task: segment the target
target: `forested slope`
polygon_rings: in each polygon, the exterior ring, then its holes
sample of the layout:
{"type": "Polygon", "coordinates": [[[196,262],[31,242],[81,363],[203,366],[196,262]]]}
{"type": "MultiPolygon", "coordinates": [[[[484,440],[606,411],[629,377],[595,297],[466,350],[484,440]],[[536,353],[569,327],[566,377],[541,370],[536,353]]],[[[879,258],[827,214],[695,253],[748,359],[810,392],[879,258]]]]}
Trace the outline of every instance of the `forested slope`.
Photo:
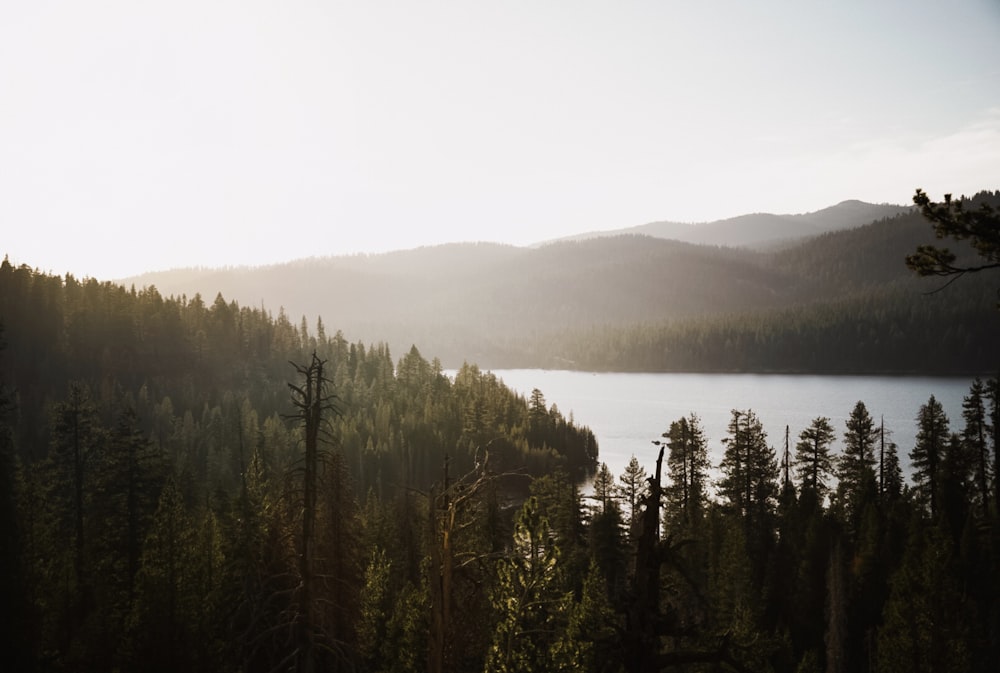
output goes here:
{"type": "MultiPolygon", "coordinates": [[[[528,401],[473,365],[463,366],[452,381],[413,347],[396,362],[385,344],[350,343],[338,332],[328,335],[320,318],[314,328],[218,297],[209,306],[200,299],[165,299],[155,289],[131,290],[110,283],[52,276],[0,263],[0,391],[3,395],[3,447],[4,511],[5,585],[16,636],[2,656],[45,670],[188,670],[193,661],[206,670],[219,670],[224,660],[270,670],[283,637],[268,630],[283,624],[294,632],[293,603],[271,606],[288,573],[296,574],[291,548],[274,535],[292,535],[304,502],[298,485],[304,436],[290,398],[290,385],[302,386],[293,363],[323,362],[330,404],[319,433],[328,440],[322,452],[316,545],[330,555],[316,567],[351,586],[350,592],[320,595],[337,605],[330,624],[314,625],[329,637],[354,638],[364,559],[359,524],[366,496],[372,504],[368,516],[389,516],[397,505],[416,517],[430,487],[488,464],[492,474],[511,473],[491,486],[495,506],[527,493],[530,476],[557,473],[576,482],[594,470],[598,449],[593,434],[569,421],[538,392],[528,401]]],[[[401,554],[418,554],[424,522],[411,526],[412,546],[399,546],[401,554]]]]}
{"type": "MultiPolygon", "coordinates": [[[[826,233],[774,251],[698,245],[637,235],[559,242],[533,249],[487,244],[458,244],[379,255],[312,259],[265,268],[163,272],[135,279],[137,286],[155,285],[165,295],[223,294],[247,305],[283,306],[294,321],[303,316],[333,316],[344,331],[366,341],[384,340],[399,352],[415,343],[453,368],[468,360],[492,367],[563,367],[739,370],[801,371],[803,366],[818,371],[922,372],[928,364],[921,347],[928,342],[962,346],[955,333],[975,333],[982,343],[1000,337],[991,321],[980,325],[976,306],[990,307],[989,288],[978,282],[960,282],[948,290],[951,301],[923,301],[938,285],[911,275],[902,261],[919,244],[934,241],[931,228],[918,212],[909,212],[860,227],[826,233]],[[774,353],[767,357],[732,349],[719,359],[656,357],[647,352],[631,354],[621,351],[631,341],[648,341],[648,337],[614,337],[618,346],[595,334],[662,332],[659,341],[681,339],[671,351],[692,351],[687,332],[726,344],[731,332],[752,324],[766,325],[737,338],[774,353]],[[832,327],[825,335],[818,331],[803,345],[794,342],[800,328],[780,329],[787,321],[832,327]],[[865,354],[851,353],[846,325],[862,322],[865,354]],[[780,358],[810,348],[817,353],[810,358],[780,358]],[[845,359],[822,358],[845,349],[845,359]],[[875,315],[890,315],[888,322],[870,320],[875,315]]],[[[968,372],[971,367],[952,351],[931,365],[934,372],[968,372]]],[[[976,198],[1000,200],[996,195],[985,193],[976,198]]],[[[968,255],[968,248],[960,245],[955,250],[968,255]]]]}
{"type": "Polygon", "coordinates": [[[473,365],[463,366],[452,381],[413,347],[395,362],[386,346],[352,343],[317,320],[315,328],[226,300],[172,299],[93,280],[55,277],[3,263],[0,272],[0,605],[0,657],[14,671],[316,671],[502,673],[541,671],[636,673],[655,671],[818,672],[993,671],[1000,641],[1000,488],[1000,380],[973,381],[960,419],[947,419],[933,397],[915,411],[920,430],[913,444],[886,437],[860,400],[842,430],[821,416],[779,453],[751,409],[733,409],[721,463],[711,466],[697,411],[666,424],[657,455],[643,455],[618,476],[597,465],[590,498],[581,497],[578,480],[596,467],[597,448],[590,432],[567,419],[536,390],[525,400],[473,365]],[[904,453],[912,464],[913,484],[902,480],[904,453]],[[829,451],[836,433],[843,432],[843,453],[829,451]]]}
{"type": "Polygon", "coordinates": [[[598,371],[812,373],[847,374],[914,374],[927,375],[986,374],[1000,370],[1000,313],[992,309],[998,294],[994,278],[966,278],[961,285],[931,296],[915,292],[910,283],[857,291],[848,298],[767,312],[746,313],[661,324],[567,332],[540,342],[536,354],[538,364],[598,371]]]}

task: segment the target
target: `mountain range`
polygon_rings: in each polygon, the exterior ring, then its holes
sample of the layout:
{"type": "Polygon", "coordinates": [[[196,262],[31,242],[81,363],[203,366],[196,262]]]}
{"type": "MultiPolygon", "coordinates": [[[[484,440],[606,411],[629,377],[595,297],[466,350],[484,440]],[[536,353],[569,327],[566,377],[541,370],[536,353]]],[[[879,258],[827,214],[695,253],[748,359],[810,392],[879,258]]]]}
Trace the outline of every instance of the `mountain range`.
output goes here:
{"type": "Polygon", "coordinates": [[[310,258],[284,264],[252,268],[185,269],[147,274],[124,281],[140,287],[154,285],[164,295],[212,298],[264,307],[315,330],[317,316],[322,318],[327,333],[340,329],[348,340],[369,343],[385,341],[398,354],[416,344],[424,354],[454,368],[466,360],[490,367],[547,366],[558,364],[557,353],[540,353],[537,345],[561,334],[580,334],[599,329],[661,324],[821,305],[854,297],[903,292],[915,296],[930,289],[928,281],[915,278],[904,266],[904,256],[919,244],[934,240],[929,224],[913,209],[849,201],[816,213],[794,216],[752,215],[689,228],[709,228],[699,244],[662,237],[672,231],[665,223],[527,247],[482,243],[459,243],[374,255],[310,258]],[[782,246],[750,247],[749,241],[772,241],[785,239],[782,246]],[[858,218],[888,214],[859,226],[858,218]],[[740,232],[726,239],[724,231],[740,232]]]}
{"type": "Polygon", "coordinates": [[[756,213],[697,224],[666,221],[659,221],[621,229],[589,232],[550,241],[580,240],[624,234],[638,234],[704,245],[765,248],[777,245],[786,245],[797,240],[827,232],[852,228],[911,211],[913,207],[884,204],[872,204],[857,200],[848,200],[814,212],[800,214],[782,214],[756,213]]]}

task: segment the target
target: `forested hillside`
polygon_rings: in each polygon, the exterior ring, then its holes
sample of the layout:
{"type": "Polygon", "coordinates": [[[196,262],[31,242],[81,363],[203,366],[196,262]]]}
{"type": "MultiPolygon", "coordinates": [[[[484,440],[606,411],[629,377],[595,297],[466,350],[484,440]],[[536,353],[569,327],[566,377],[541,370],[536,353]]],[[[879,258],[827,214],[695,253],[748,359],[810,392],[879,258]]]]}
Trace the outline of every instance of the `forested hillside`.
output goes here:
{"type": "Polygon", "coordinates": [[[1000,654],[1000,488],[1000,379],[973,380],[960,419],[947,419],[933,397],[915,413],[920,429],[913,445],[897,446],[858,401],[843,429],[821,416],[777,452],[752,409],[733,409],[721,464],[712,466],[697,411],[668,423],[656,454],[634,460],[620,476],[599,465],[594,436],[546,404],[542,390],[520,398],[471,364],[450,379],[412,347],[395,362],[386,346],[352,343],[317,319],[314,327],[232,302],[164,298],[157,291],[49,275],[0,263],[0,587],[1,653],[6,668],[19,671],[358,671],[385,672],[661,671],[812,672],[992,671],[1000,654]],[[591,497],[581,497],[581,478],[593,474],[591,497]],[[910,460],[913,484],[904,483],[900,463],[910,460]],[[831,441],[842,432],[844,451],[831,455],[831,441]]]}
{"type": "MultiPolygon", "coordinates": [[[[177,670],[272,669],[284,655],[285,634],[303,626],[291,593],[306,571],[296,566],[291,538],[304,510],[314,510],[317,575],[327,573],[315,600],[334,601],[333,622],[308,627],[356,645],[363,575],[372,536],[400,560],[399,572],[419,586],[427,510],[452,479],[488,466],[493,478],[489,492],[494,509],[527,493],[531,476],[559,474],[570,485],[594,471],[598,451],[593,435],[548,407],[540,390],[527,401],[472,365],[463,366],[453,380],[443,375],[439,361],[426,361],[414,346],[396,362],[384,344],[348,343],[340,332],[328,334],[320,318],[314,328],[218,297],[209,305],[200,299],[164,299],[154,288],[138,292],[91,279],[58,278],[4,262],[0,265],[0,319],[4,348],[0,362],[3,399],[4,593],[11,629],[3,657],[19,664],[11,670],[177,670]],[[302,491],[303,447],[309,437],[290,393],[304,384],[293,362],[305,367],[322,362],[323,418],[315,434],[326,440],[319,454],[318,493],[307,508],[302,491]]],[[[317,659],[338,659],[328,650],[317,659]]]]}
{"type": "Polygon", "coordinates": [[[538,342],[537,362],[551,362],[562,367],[598,371],[812,373],[847,374],[919,374],[926,375],[985,374],[1000,369],[1000,313],[992,309],[997,297],[996,279],[988,277],[967,278],[947,292],[928,295],[916,293],[909,284],[854,292],[848,298],[772,311],[737,314],[623,328],[597,328],[587,333],[569,331],[538,342]]]}
{"type": "MultiPolygon", "coordinates": [[[[214,296],[217,291],[250,306],[283,306],[289,316],[334,316],[343,332],[371,342],[384,340],[399,352],[415,343],[453,369],[470,360],[489,367],[554,367],[664,371],[687,370],[991,373],[998,363],[979,359],[983,348],[1000,340],[996,317],[989,314],[997,289],[984,279],[962,279],[941,296],[926,296],[942,284],[913,276],[902,262],[919,244],[935,240],[930,225],[916,210],[858,227],[827,233],[772,251],[698,245],[636,235],[562,242],[531,249],[485,244],[459,244],[379,255],[314,259],[264,268],[164,272],[133,279],[138,287],[154,285],[166,295],[214,296]],[[946,345],[928,359],[926,344],[946,345]]],[[[1000,203],[1000,194],[982,193],[971,201],[1000,203]]],[[[955,251],[969,255],[969,247],[957,245],[955,251]]]]}

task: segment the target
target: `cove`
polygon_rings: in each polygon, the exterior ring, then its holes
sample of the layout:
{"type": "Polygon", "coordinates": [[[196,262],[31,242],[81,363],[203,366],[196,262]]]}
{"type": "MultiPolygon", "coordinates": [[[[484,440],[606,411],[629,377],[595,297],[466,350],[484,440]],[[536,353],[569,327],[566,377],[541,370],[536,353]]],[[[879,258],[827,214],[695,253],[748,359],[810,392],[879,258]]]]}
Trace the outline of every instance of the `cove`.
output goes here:
{"type": "Polygon", "coordinates": [[[606,463],[617,478],[634,453],[648,473],[652,472],[659,448],[650,443],[668,429],[671,422],[693,412],[699,415],[704,427],[712,463],[717,466],[724,452],[722,443],[733,409],[756,411],[780,460],[785,444],[785,427],[789,430],[790,451],[794,451],[799,434],[816,416],[828,416],[838,435],[831,451],[839,455],[846,419],[858,400],[863,401],[877,425],[883,420],[888,441],[896,442],[904,475],[910,474],[909,453],[913,446],[917,429],[915,417],[932,394],[940,401],[949,419],[951,432],[960,432],[964,424],[961,414],[963,398],[968,392],[972,377],[852,376],[741,374],[645,373],[597,373],[561,370],[511,369],[491,371],[509,387],[527,397],[535,387],[542,391],[549,406],[555,404],[563,415],[592,429],[599,443],[600,461],[606,463]]]}

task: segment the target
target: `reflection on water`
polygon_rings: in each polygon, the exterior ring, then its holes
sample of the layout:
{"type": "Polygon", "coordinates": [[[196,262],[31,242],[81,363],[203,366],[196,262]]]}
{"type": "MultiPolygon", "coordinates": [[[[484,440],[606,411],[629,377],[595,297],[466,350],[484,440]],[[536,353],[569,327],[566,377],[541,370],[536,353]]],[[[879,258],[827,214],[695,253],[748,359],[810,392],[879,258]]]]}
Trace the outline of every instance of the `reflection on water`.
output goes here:
{"type": "Polygon", "coordinates": [[[788,425],[792,452],[800,432],[817,416],[828,416],[838,434],[832,450],[839,453],[845,422],[858,399],[864,402],[877,425],[882,417],[888,436],[897,443],[904,474],[909,474],[909,453],[915,440],[917,412],[932,394],[941,402],[955,432],[962,431],[961,403],[971,384],[971,378],[707,374],[595,373],[553,370],[493,370],[508,386],[527,396],[533,388],[541,389],[549,405],[556,404],[562,414],[590,427],[598,439],[601,458],[617,477],[634,453],[649,473],[653,468],[658,449],[650,442],[660,437],[672,421],[695,411],[700,417],[707,436],[712,463],[718,464],[723,454],[722,441],[733,409],[753,409],[764,425],[770,443],[781,456],[788,425]]]}

